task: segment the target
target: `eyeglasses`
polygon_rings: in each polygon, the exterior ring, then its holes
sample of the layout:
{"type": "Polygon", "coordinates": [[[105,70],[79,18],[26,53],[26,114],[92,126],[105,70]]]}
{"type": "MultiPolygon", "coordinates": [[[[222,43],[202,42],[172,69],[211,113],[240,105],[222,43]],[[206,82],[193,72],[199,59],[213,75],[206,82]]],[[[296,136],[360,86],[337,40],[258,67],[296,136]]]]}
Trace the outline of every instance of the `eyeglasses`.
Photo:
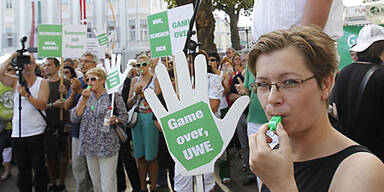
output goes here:
{"type": "Polygon", "coordinates": [[[210,62],[216,62],[216,59],[209,59],[210,62]]]}
{"type": "Polygon", "coordinates": [[[258,94],[269,93],[273,85],[275,85],[277,90],[280,91],[280,88],[286,90],[293,89],[297,87],[307,81],[311,79],[315,78],[315,76],[312,76],[308,78],[303,80],[301,79],[289,79],[277,82],[271,83],[260,81],[255,81],[255,83],[251,84],[252,89],[255,94],[260,93],[258,94]]]}
{"type": "Polygon", "coordinates": [[[96,77],[90,77],[92,78],[86,78],[85,80],[87,84],[89,81],[95,81],[100,79],[96,77]]]}
{"type": "Polygon", "coordinates": [[[90,63],[94,61],[84,59],[80,59],[80,63],[90,63]]]}
{"type": "Polygon", "coordinates": [[[138,67],[138,68],[142,66],[143,67],[145,67],[149,64],[146,62],[142,62],[144,63],[138,63],[137,62],[136,67],[138,67]]]}

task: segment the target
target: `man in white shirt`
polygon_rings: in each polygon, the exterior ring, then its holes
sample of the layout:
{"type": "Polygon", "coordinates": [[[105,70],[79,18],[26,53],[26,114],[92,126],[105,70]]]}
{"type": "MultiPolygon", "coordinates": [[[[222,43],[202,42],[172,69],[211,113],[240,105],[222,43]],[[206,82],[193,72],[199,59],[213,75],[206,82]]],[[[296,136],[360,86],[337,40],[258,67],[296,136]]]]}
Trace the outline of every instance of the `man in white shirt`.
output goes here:
{"type": "Polygon", "coordinates": [[[49,90],[47,81],[41,78],[36,76],[34,72],[37,65],[33,56],[30,56],[30,63],[22,65],[24,68],[22,72],[25,80],[25,85],[29,90],[28,92],[24,86],[18,84],[18,79],[5,73],[6,69],[13,59],[17,57],[19,53],[15,52],[10,58],[0,65],[0,81],[5,85],[15,89],[14,106],[14,114],[12,124],[13,129],[11,137],[13,138],[15,155],[17,160],[17,164],[19,172],[17,185],[18,184],[19,191],[32,191],[33,185],[34,185],[36,191],[42,192],[47,191],[47,182],[48,178],[45,163],[43,137],[43,133],[46,127],[46,122],[42,114],[45,114],[45,110],[48,100],[49,90]],[[19,97],[21,97],[21,118],[19,115],[19,97]],[[33,180],[32,176],[32,168],[35,176],[33,180]],[[21,124],[19,128],[19,123],[21,124]]]}

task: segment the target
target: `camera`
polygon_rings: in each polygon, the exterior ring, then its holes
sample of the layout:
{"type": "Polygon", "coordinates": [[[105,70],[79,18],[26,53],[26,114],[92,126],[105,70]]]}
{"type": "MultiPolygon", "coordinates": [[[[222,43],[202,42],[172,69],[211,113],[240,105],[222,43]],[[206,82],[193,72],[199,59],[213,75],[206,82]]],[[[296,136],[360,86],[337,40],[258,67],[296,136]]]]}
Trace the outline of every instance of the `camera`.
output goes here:
{"type": "Polygon", "coordinates": [[[22,48],[16,52],[20,53],[11,63],[16,69],[17,70],[23,70],[25,64],[29,64],[30,62],[30,56],[28,55],[24,55],[25,52],[32,52],[28,49],[25,49],[25,44],[27,40],[27,38],[25,35],[24,37],[20,39],[20,41],[22,48]]]}

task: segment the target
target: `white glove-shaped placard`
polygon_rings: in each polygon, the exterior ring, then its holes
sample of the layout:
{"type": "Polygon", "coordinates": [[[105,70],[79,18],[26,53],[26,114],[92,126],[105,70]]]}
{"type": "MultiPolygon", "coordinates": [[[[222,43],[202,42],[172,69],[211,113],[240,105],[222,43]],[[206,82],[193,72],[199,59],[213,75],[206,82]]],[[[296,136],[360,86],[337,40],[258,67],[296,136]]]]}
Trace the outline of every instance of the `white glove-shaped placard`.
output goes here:
{"type": "Polygon", "coordinates": [[[175,92],[166,69],[164,65],[158,65],[155,70],[162,92],[168,110],[166,110],[160,102],[152,89],[146,89],[144,93],[146,99],[155,115],[160,122],[166,141],[169,150],[174,161],[182,165],[182,175],[196,175],[213,172],[215,162],[220,156],[226,148],[234,134],[238,122],[241,115],[249,103],[249,96],[243,96],[237,99],[223,119],[215,117],[209,105],[207,67],[205,56],[200,55],[195,58],[195,88],[193,89],[191,84],[187,61],[183,52],[176,53],[175,63],[176,71],[178,77],[177,82],[179,93],[179,99],[175,92]]]}
{"type": "Polygon", "coordinates": [[[121,54],[117,55],[117,60],[115,54],[112,54],[111,59],[111,61],[108,59],[105,60],[105,68],[107,75],[107,77],[105,83],[105,88],[107,89],[107,93],[110,94],[117,92],[118,92],[120,85],[121,87],[124,83],[125,78],[126,78],[128,73],[128,69],[125,69],[123,73],[122,74],[120,70],[121,62],[121,54]]]}

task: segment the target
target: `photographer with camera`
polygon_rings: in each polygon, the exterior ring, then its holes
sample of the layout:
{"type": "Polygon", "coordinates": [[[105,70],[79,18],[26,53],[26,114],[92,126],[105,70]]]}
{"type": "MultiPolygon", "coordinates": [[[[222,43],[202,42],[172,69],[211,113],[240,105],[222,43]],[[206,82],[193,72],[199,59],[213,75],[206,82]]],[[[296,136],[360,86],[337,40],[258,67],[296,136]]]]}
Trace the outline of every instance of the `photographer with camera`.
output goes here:
{"type": "Polygon", "coordinates": [[[5,85],[14,88],[15,92],[14,101],[14,114],[12,124],[13,128],[11,136],[13,140],[13,149],[15,152],[16,161],[19,172],[17,185],[20,191],[32,191],[32,186],[34,185],[36,191],[42,192],[47,191],[47,170],[45,164],[43,137],[43,133],[46,126],[46,122],[44,118],[40,113],[44,114],[47,103],[48,102],[49,90],[47,81],[41,78],[36,76],[34,72],[36,67],[34,56],[22,56],[23,49],[15,53],[14,52],[10,58],[0,65],[0,81],[5,85]],[[20,84],[17,77],[6,74],[7,67],[12,63],[17,68],[19,78],[25,80],[20,82],[25,82],[20,84]],[[35,177],[32,180],[32,169],[33,169],[35,177]]]}

